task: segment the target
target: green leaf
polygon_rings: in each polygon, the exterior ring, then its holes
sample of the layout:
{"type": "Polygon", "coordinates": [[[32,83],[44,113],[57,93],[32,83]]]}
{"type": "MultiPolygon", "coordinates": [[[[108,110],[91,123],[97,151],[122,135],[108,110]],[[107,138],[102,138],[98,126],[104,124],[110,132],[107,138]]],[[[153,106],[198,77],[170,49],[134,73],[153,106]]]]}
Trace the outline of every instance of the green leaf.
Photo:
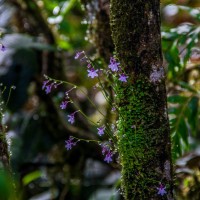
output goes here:
{"type": "Polygon", "coordinates": [[[194,135],[196,134],[198,119],[199,102],[199,98],[197,96],[193,96],[189,102],[188,104],[188,108],[189,112],[188,113],[188,123],[193,134],[194,135]]]}
{"type": "Polygon", "coordinates": [[[179,121],[179,123],[177,131],[177,133],[178,131],[183,141],[186,145],[187,147],[188,145],[188,130],[185,119],[183,118],[185,117],[181,117],[179,121]]]}
{"type": "Polygon", "coordinates": [[[40,170],[36,170],[38,171],[34,171],[30,173],[23,177],[22,181],[24,185],[26,185],[35,180],[41,177],[41,173],[42,174],[40,170]]]}
{"type": "Polygon", "coordinates": [[[173,95],[168,97],[168,102],[171,103],[184,103],[188,98],[188,97],[177,95],[173,95]]]}
{"type": "Polygon", "coordinates": [[[198,92],[196,89],[187,83],[182,81],[179,81],[178,84],[179,85],[183,88],[193,93],[197,94],[198,92]]]}

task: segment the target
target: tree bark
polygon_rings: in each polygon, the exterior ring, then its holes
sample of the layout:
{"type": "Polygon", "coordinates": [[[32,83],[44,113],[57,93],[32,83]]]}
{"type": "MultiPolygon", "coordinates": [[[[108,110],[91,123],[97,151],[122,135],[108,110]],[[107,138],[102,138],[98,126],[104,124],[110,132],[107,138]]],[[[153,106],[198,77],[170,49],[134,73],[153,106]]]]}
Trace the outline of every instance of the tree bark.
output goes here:
{"type": "Polygon", "coordinates": [[[116,81],[117,88],[116,97],[119,108],[118,133],[117,132],[118,142],[118,149],[120,157],[120,162],[122,166],[122,189],[125,200],[142,200],[173,199],[172,189],[173,187],[171,153],[171,146],[169,124],[168,120],[167,109],[164,68],[162,66],[162,55],[161,48],[159,0],[151,0],[147,1],[137,0],[111,0],[110,13],[110,21],[113,41],[114,41],[117,58],[118,58],[124,71],[129,76],[128,83],[123,83],[117,80],[116,81]],[[167,193],[162,196],[158,194],[158,190],[160,183],[165,187],[167,193]]]}

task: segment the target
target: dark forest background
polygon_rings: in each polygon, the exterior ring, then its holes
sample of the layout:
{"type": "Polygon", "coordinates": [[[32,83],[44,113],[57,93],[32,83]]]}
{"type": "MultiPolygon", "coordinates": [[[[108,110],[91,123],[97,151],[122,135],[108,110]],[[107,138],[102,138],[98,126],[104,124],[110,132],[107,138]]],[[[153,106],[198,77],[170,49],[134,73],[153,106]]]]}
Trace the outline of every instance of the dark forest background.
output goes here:
{"type": "MultiPolygon", "coordinates": [[[[100,110],[109,117],[113,117],[107,104],[100,90],[95,85],[97,81],[87,78],[86,63],[74,59],[76,52],[84,50],[91,59],[100,64],[106,66],[114,49],[109,29],[109,1],[101,0],[64,0],[0,0],[0,43],[5,46],[5,51],[0,51],[0,72],[1,92],[1,110],[1,116],[8,144],[11,166],[14,176],[15,187],[18,199],[43,200],[84,200],[121,199],[120,192],[120,164],[116,161],[110,164],[105,163],[100,147],[97,143],[87,142],[82,141],[70,151],[65,150],[65,140],[72,136],[92,140],[99,139],[96,129],[84,117],[78,116],[75,125],[67,123],[67,115],[74,111],[73,105],[69,106],[67,110],[60,110],[60,104],[65,94],[71,87],[64,83],[47,95],[42,89],[45,74],[55,79],[70,82],[80,87],[70,93],[73,99],[91,120],[99,121],[101,116],[91,104],[87,97],[91,98],[100,110]]],[[[166,69],[169,113],[173,146],[173,159],[175,171],[175,192],[179,200],[200,200],[200,112],[199,108],[200,102],[200,2],[196,0],[161,0],[162,29],[162,40],[164,63],[166,69]]],[[[13,187],[10,180],[3,172],[0,176],[0,193],[5,193],[8,199],[13,199],[13,187]]],[[[107,140],[106,136],[101,140],[107,140]]]]}

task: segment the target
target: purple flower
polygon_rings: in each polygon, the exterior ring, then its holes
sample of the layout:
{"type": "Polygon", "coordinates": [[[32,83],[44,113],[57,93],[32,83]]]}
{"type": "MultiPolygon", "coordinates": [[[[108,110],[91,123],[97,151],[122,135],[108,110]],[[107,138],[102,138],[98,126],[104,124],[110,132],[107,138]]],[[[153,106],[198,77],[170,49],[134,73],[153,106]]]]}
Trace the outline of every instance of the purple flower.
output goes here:
{"type": "Polygon", "coordinates": [[[68,116],[68,122],[72,124],[75,122],[75,113],[79,112],[77,111],[75,111],[75,112],[69,115],[68,116]]]}
{"type": "Polygon", "coordinates": [[[113,106],[111,110],[112,112],[116,111],[116,108],[114,107],[113,106]]]}
{"type": "Polygon", "coordinates": [[[77,52],[74,58],[77,59],[85,52],[83,51],[81,52],[77,52]]]}
{"type": "Polygon", "coordinates": [[[88,62],[87,68],[92,68],[91,64],[89,63],[88,62]]]}
{"type": "Polygon", "coordinates": [[[104,159],[104,161],[106,161],[108,163],[112,162],[114,160],[112,159],[113,153],[110,151],[108,151],[104,159]]]}
{"type": "Polygon", "coordinates": [[[113,158],[112,160],[113,154],[113,153],[110,148],[107,144],[103,144],[102,147],[102,154],[105,155],[104,161],[106,161],[108,163],[112,162],[113,158]]]}
{"type": "Polygon", "coordinates": [[[88,71],[88,77],[95,78],[93,77],[98,77],[98,73],[97,75],[98,70],[96,70],[93,68],[90,69],[86,71],[88,71]]]}
{"type": "Polygon", "coordinates": [[[67,150],[73,149],[71,148],[76,145],[77,142],[72,141],[74,140],[74,138],[70,136],[68,140],[65,140],[65,144],[66,142],[65,147],[67,150]]]}
{"type": "Polygon", "coordinates": [[[51,91],[53,84],[53,83],[49,85],[48,85],[44,88],[47,88],[45,90],[46,94],[49,94],[51,91]]]}
{"type": "Polygon", "coordinates": [[[120,74],[119,80],[122,82],[127,82],[127,79],[129,77],[124,74],[120,74]]]}
{"type": "Polygon", "coordinates": [[[104,134],[105,128],[104,126],[97,128],[98,132],[98,135],[101,136],[104,134]]]}
{"type": "Polygon", "coordinates": [[[46,86],[49,82],[49,80],[47,80],[43,81],[42,91],[43,90],[47,87],[46,86]]]}
{"type": "Polygon", "coordinates": [[[3,53],[6,49],[6,48],[2,43],[1,45],[1,50],[3,53]]]}
{"type": "Polygon", "coordinates": [[[62,101],[61,105],[60,103],[60,108],[62,109],[66,109],[68,102],[69,101],[62,101]]]}
{"type": "Polygon", "coordinates": [[[109,147],[106,145],[102,145],[102,152],[103,156],[107,151],[110,151],[109,147]]]}
{"type": "Polygon", "coordinates": [[[115,72],[119,70],[119,67],[117,67],[121,64],[119,63],[117,63],[115,59],[112,57],[110,59],[110,63],[108,67],[112,70],[110,71],[114,71],[115,72]]]}
{"type": "Polygon", "coordinates": [[[165,189],[167,188],[165,187],[164,187],[161,183],[159,188],[157,188],[158,192],[157,194],[162,196],[166,194],[167,193],[165,189]]]}

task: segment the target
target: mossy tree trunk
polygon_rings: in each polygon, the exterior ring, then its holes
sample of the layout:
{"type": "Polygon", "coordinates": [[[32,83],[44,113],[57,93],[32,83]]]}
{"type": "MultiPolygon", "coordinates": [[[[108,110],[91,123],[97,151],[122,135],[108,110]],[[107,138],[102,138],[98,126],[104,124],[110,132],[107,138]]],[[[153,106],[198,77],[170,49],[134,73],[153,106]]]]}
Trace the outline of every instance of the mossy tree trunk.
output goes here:
{"type": "Polygon", "coordinates": [[[160,0],[154,0],[145,1],[141,0],[111,0],[110,11],[112,37],[115,45],[116,54],[125,72],[129,77],[128,83],[122,83],[117,80],[117,90],[116,95],[119,108],[118,135],[118,148],[120,156],[120,162],[122,166],[122,184],[123,194],[126,200],[142,200],[173,199],[172,188],[172,174],[171,151],[171,147],[169,125],[167,111],[165,81],[165,74],[162,65],[161,40],[160,33],[160,0]],[[158,189],[160,184],[165,187],[167,193],[162,196],[158,194],[158,189]]]}

